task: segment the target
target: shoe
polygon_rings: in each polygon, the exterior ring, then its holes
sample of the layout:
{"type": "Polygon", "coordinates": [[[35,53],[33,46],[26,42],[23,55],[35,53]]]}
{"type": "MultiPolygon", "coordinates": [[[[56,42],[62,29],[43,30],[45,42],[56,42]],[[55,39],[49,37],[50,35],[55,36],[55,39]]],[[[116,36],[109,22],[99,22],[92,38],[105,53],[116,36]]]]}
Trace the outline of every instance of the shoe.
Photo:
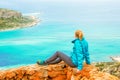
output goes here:
{"type": "Polygon", "coordinates": [[[45,62],[42,60],[38,60],[36,63],[39,65],[45,65],[45,62]]]}

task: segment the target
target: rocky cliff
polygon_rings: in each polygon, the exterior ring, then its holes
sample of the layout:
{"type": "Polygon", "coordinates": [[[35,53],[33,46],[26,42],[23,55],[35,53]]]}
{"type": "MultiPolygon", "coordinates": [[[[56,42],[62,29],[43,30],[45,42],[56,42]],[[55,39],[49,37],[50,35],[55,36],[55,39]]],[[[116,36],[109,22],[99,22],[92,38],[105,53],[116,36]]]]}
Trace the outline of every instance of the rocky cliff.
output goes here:
{"type": "Polygon", "coordinates": [[[69,67],[70,66],[68,66],[63,62],[61,62],[61,63],[53,65],[40,66],[35,64],[34,65],[24,66],[18,68],[6,70],[0,71],[0,80],[119,80],[118,78],[114,76],[109,74],[110,73],[100,72],[98,68],[97,68],[93,65],[86,65],[85,63],[83,70],[77,73],[75,73],[74,69],[69,67]]]}

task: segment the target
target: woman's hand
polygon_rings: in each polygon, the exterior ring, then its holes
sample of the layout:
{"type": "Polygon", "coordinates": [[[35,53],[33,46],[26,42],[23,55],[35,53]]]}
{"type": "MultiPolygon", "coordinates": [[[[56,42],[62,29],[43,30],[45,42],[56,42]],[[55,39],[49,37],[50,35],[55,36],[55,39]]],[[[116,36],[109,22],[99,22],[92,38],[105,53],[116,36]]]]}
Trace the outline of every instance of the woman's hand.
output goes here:
{"type": "Polygon", "coordinates": [[[81,71],[76,68],[73,68],[73,74],[76,74],[80,72],[81,71]]]}

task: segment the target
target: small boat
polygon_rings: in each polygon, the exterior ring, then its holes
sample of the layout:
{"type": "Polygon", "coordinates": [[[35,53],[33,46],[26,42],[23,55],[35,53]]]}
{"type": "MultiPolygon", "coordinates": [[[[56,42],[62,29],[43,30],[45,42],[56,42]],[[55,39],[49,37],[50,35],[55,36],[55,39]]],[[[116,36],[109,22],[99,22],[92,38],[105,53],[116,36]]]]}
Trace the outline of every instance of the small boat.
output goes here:
{"type": "Polygon", "coordinates": [[[114,61],[116,62],[120,62],[120,56],[111,56],[110,58],[114,61]]]}

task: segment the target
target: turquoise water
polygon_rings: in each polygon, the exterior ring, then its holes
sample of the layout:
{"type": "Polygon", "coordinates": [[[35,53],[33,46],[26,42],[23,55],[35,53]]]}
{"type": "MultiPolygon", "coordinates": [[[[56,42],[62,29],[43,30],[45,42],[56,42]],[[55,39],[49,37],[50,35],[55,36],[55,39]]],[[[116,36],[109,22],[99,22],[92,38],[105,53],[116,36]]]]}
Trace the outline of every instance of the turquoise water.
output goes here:
{"type": "Polygon", "coordinates": [[[119,1],[114,1],[102,0],[98,2],[93,0],[92,3],[90,0],[88,1],[80,1],[80,2],[75,0],[65,1],[53,1],[31,0],[22,0],[18,1],[12,0],[2,0],[4,1],[0,1],[0,8],[7,8],[20,11],[24,14],[34,15],[40,18],[42,21],[38,24],[32,27],[26,28],[10,31],[0,32],[0,68],[3,67],[17,66],[31,64],[35,63],[38,59],[46,59],[53,55],[57,50],[62,51],[69,56],[72,51],[73,44],[71,42],[74,38],[74,31],[77,29],[81,29],[84,33],[85,37],[89,43],[89,47],[90,57],[92,62],[107,61],[111,61],[110,56],[116,56],[120,55],[120,8],[119,1]]]}
{"type": "MultiPolygon", "coordinates": [[[[71,42],[74,38],[74,31],[79,28],[85,30],[85,28],[83,27],[75,27],[74,24],[57,23],[47,22],[41,22],[41,23],[33,27],[26,28],[10,31],[0,32],[0,66],[11,66],[16,65],[31,64],[36,62],[36,60],[41,59],[46,59],[48,58],[56,52],[57,50],[62,51],[69,56],[72,51],[73,44],[71,42]]],[[[120,39],[117,35],[117,37],[114,36],[110,37],[103,37],[106,35],[100,36],[94,36],[91,34],[88,35],[86,34],[90,32],[84,31],[84,32],[86,35],[86,39],[88,40],[89,44],[89,48],[91,60],[92,62],[107,61],[111,61],[109,57],[111,56],[118,55],[120,54],[120,39]]]]}

